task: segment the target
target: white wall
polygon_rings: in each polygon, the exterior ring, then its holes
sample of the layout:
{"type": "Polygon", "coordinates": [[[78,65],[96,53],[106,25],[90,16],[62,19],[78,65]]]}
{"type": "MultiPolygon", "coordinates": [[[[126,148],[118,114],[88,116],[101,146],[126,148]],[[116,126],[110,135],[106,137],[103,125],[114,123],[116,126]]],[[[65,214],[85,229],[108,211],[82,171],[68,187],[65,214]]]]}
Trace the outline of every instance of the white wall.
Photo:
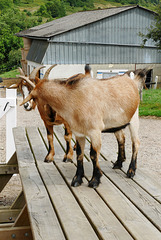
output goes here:
{"type": "MultiPolygon", "coordinates": [[[[149,68],[153,69],[153,82],[155,79],[156,75],[159,76],[161,76],[161,64],[92,64],[90,65],[93,72],[93,76],[96,77],[97,75],[97,70],[101,69],[102,70],[122,69],[134,70],[137,69],[149,67],[149,68]]],[[[68,64],[65,65],[61,64],[63,65],[58,65],[52,69],[52,70],[49,76],[49,79],[61,79],[70,77],[75,74],[82,73],[84,73],[84,70],[85,64],[68,64]]],[[[30,69],[30,73],[36,67],[41,65],[34,62],[28,61],[28,69],[30,69]]],[[[46,71],[51,65],[47,65],[46,68],[41,69],[40,72],[41,77],[42,79],[46,71]]]]}

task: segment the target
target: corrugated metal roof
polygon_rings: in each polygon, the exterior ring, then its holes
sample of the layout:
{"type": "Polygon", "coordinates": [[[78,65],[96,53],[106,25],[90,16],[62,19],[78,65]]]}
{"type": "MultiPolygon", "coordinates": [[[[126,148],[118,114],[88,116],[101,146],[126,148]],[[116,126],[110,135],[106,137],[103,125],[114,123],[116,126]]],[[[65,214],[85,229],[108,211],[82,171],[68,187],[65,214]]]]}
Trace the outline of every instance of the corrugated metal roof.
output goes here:
{"type": "MultiPolygon", "coordinates": [[[[66,16],[38,26],[22,31],[16,34],[17,36],[21,37],[46,39],[54,36],[74,29],[103,19],[120,13],[124,11],[126,11],[137,7],[141,8],[140,7],[136,5],[134,6],[116,7],[105,9],[89,11],[82,12],[78,12],[71,15],[66,16]]],[[[145,9],[146,10],[152,12],[151,10],[145,9]]]]}

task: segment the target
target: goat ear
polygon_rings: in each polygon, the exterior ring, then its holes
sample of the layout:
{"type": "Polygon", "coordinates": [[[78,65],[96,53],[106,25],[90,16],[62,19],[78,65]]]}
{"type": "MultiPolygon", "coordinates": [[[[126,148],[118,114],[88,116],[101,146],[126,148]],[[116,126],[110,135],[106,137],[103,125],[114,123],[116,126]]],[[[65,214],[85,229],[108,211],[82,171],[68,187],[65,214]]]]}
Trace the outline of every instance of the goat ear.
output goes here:
{"type": "Polygon", "coordinates": [[[8,87],[8,89],[15,89],[19,88],[19,84],[17,83],[18,84],[14,84],[8,87]]]}
{"type": "Polygon", "coordinates": [[[22,106],[23,105],[32,99],[33,99],[33,97],[31,93],[23,100],[23,102],[19,105],[22,106]]]}
{"type": "Polygon", "coordinates": [[[37,84],[41,81],[36,75],[35,80],[36,85],[37,84]]]}

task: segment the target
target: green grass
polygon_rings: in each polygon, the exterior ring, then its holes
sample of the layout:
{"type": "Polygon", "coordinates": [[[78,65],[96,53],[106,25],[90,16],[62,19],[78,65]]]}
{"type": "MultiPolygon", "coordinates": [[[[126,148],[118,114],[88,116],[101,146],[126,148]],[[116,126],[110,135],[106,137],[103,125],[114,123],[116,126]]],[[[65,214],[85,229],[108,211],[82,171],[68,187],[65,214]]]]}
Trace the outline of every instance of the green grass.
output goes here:
{"type": "Polygon", "coordinates": [[[154,116],[161,117],[161,89],[155,89],[157,90],[151,89],[149,90],[144,90],[143,93],[143,100],[140,104],[139,111],[139,115],[142,116],[154,116]]]}
{"type": "Polygon", "coordinates": [[[0,77],[3,78],[15,78],[17,74],[18,76],[19,74],[19,70],[17,69],[13,70],[12,70],[8,72],[6,72],[2,74],[0,74],[0,77]]]}

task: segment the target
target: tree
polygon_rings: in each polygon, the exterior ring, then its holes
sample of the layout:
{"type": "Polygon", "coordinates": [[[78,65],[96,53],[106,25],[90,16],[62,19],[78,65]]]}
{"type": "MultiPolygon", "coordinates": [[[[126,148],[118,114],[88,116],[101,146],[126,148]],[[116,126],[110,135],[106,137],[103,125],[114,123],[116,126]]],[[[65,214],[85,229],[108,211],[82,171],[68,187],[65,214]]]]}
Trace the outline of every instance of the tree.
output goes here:
{"type": "Polygon", "coordinates": [[[62,17],[66,15],[66,12],[64,2],[61,0],[52,0],[48,1],[45,5],[41,5],[37,12],[36,11],[35,15],[49,18],[53,17],[52,18],[62,17]]]}
{"type": "Polygon", "coordinates": [[[21,55],[21,50],[19,49],[17,50],[12,50],[9,52],[8,63],[7,62],[8,68],[12,68],[14,66],[20,65],[21,55]]]}
{"type": "Polygon", "coordinates": [[[148,32],[149,33],[145,34],[140,33],[140,35],[143,39],[143,46],[144,46],[148,39],[152,39],[155,43],[156,46],[160,49],[161,49],[161,2],[160,2],[157,7],[157,12],[156,10],[157,14],[155,16],[155,20],[153,24],[150,28],[149,30],[148,28],[148,32]]]}
{"type": "Polygon", "coordinates": [[[13,0],[0,0],[0,10],[6,9],[11,7],[13,3],[13,0]]]}
{"type": "Polygon", "coordinates": [[[12,66],[18,64],[19,62],[19,51],[18,51],[22,46],[23,48],[23,43],[22,38],[19,38],[14,34],[22,30],[24,30],[39,24],[41,19],[37,19],[37,17],[29,17],[23,12],[15,8],[8,8],[6,12],[5,8],[0,15],[0,70],[1,72],[7,68],[12,68],[12,66]]]}

